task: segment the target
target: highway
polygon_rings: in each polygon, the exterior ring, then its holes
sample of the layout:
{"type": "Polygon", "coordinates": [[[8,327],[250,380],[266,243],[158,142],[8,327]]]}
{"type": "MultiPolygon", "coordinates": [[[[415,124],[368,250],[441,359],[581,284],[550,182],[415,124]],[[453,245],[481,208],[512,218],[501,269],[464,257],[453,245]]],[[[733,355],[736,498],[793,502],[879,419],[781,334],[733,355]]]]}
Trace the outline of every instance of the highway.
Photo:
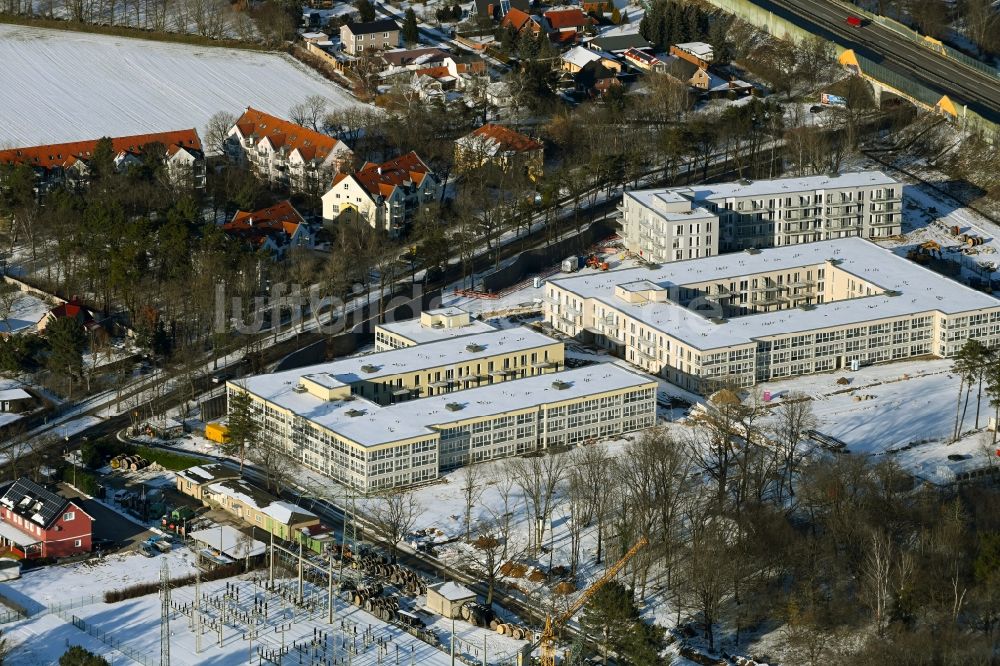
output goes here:
{"type": "Polygon", "coordinates": [[[965,105],[985,119],[1000,124],[1000,77],[992,76],[964,63],[950,59],[880,24],[866,20],[862,27],[856,28],[847,24],[848,15],[864,16],[849,5],[829,0],[751,0],[754,4],[815,34],[830,40],[918,83],[941,95],[948,95],[957,106],[965,105]]]}

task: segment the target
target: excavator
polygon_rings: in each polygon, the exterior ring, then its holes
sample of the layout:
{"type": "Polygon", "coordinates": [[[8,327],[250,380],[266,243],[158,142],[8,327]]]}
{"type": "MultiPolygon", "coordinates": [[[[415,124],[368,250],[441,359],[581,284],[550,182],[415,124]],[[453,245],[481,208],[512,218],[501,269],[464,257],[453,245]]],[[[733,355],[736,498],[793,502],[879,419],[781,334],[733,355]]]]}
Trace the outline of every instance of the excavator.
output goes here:
{"type": "Polygon", "coordinates": [[[563,625],[592,598],[595,593],[614,578],[635,555],[643,548],[649,544],[648,539],[644,536],[633,545],[619,560],[606,570],[602,577],[585,590],[565,612],[554,618],[547,614],[544,629],[539,639],[539,643],[541,650],[541,666],[556,666],[555,634],[557,629],[563,625]]]}

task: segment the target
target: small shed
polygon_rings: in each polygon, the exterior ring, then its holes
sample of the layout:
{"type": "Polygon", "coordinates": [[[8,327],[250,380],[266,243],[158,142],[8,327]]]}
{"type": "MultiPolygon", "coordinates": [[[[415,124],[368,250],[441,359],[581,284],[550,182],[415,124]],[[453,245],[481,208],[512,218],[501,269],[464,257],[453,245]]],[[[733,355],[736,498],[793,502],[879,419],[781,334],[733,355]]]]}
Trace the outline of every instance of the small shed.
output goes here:
{"type": "Polygon", "coordinates": [[[17,388],[6,389],[0,390],[0,411],[5,412],[17,413],[30,410],[34,406],[35,400],[34,396],[23,389],[17,388]]]}
{"type": "Polygon", "coordinates": [[[459,584],[452,582],[434,584],[427,588],[427,604],[428,609],[447,618],[459,618],[462,606],[467,602],[475,602],[477,596],[474,592],[459,584]]]}

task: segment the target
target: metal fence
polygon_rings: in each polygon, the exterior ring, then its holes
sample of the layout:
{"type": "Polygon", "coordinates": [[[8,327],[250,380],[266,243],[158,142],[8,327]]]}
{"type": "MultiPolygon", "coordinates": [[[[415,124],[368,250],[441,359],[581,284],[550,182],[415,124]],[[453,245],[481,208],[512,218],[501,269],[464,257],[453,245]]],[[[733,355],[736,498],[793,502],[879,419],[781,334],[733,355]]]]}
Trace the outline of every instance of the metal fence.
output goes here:
{"type": "Polygon", "coordinates": [[[63,618],[72,623],[74,627],[83,631],[132,660],[146,666],[159,666],[159,656],[154,657],[144,652],[135,649],[129,646],[111,634],[96,627],[90,625],[79,617],[73,615],[69,618],[63,618]]]}
{"type": "Polygon", "coordinates": [[[891,18],[865,12],[873,21],[926,48],[933,50],[950,59],[961,62],[993,77],[1000,78],[1000,73],[997,69],[937,40],[929,40],[923,35],[891,18]]]}
{"type": "Polygon", "coordinates": [[[11,609],[1,612],[0,613],[0,625],[24,619],[28,616],[21,612],[16,610],[11,609]]]}

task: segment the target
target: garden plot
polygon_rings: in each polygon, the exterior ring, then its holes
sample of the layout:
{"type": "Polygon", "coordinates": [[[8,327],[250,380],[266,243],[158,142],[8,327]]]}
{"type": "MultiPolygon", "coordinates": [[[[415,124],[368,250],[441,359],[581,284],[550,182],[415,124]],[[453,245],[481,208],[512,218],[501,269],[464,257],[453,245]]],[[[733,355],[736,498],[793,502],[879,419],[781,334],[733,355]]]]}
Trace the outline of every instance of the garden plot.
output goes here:
{"type": "Polygon", "coordinates": [[[360,104],[346,92],[286,55],[212,47],[198,47],[91,34],[2,25],[0,29],[0,102],[0,147],[11,147],[73,141],[108,136],[121,136],[194,127],[202,132],[207,120],[219,110],[239,115],[247,105],[284,117],[291,106],[311,95],[320,95],[328,100],[331,110],[360,104]]]}

